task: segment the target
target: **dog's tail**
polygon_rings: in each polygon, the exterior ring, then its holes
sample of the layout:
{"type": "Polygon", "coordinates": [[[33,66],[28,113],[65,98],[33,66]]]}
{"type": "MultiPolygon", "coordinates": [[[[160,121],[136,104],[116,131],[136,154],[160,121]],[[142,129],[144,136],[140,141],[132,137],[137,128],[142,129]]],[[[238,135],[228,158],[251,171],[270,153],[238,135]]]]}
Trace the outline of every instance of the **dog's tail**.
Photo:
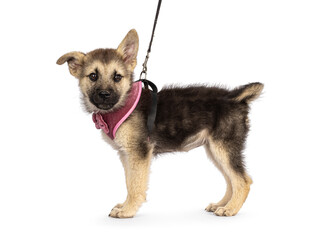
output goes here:
{"type": "Polygon", "coordinates": [[[228,94],[228,98],[233,100],[237,102],[244,102],[248,104],[259,97],[262,91],[264,86],[262,83],[257,82],[255,83],[251,83],[246,85],[240,86],[240,87],[233,90],[228,94]]]}

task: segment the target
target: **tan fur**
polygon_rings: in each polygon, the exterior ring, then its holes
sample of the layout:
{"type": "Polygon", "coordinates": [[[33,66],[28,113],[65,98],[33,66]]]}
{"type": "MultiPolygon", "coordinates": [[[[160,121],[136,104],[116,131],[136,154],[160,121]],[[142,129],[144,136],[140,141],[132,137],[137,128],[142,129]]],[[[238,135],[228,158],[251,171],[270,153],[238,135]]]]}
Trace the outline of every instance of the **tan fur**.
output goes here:
{"type": "Polygon", "coordinates": [[[205,144],[208,136],[208,134],[207,130],[202,130],[197,134],[187,139],[182,145],[182,149],[179,151],[185,151],[187,152],[193,149],[203,145],[205,144]]]}
{"type": "Polygon", "coordinates": [[[136,66],[137,62],[136,59],[138,51],[139,44],[138,39],[138,35],[136,31],[137,30],[131,29],[126,36],[120,44],[117,49],[117,53],[118,52],[122,55],[125,60],[125,62],[130,61],[129,66],[130,66],[130,70],[133,71],[136,66]],[[128,53],[132,52],[131,51],[135,53],[133,56],[128,59],[127,60],[128,53]],[[132,50],[130,47],[132,43],[137,43],[133,45],[132,50]]]}
{"type": "Polygon", "coordinates": [[[227,187],[226,192],[224,196],[219,202],[215,204],[213,203],[209,204],[205,211],[214,212],[220,207],[224,207],[230,200],[232,196],[232,187],[231,182],[228,176],[224,170],[220,162],[216,160],[218,156],[214,157],[213,153],[210,148],[210,144],[208,139],[209,137],[208,133],[206,130],[202,130],[202,131],[190,138],[183,144],[183,151],[188,151],[194,148],[198,147],[202,145],[205,145],[206,152],[208,157],[212,160],[216,167],[220,170],[224,177],[226,181],[227,187]]]}
{"type": "Polygon", "coordinates": [[[251,100],[247,101],[249,103],[258,98],[260,95],[262,91],[264,86],[261,84],[255,84],[248,87],[237,97],[233,100],[240,102],[241,101],[248,96],[255,96],[249,99],[251,100]]]}
{"type": "Polygon", "coordinates": [[[72,75],[78,78],[79,78],[80,74],[81,67],[83,66],[83,58],[86,55],[80,52],[71,52],[66,54],[65,54],[62,56],[57,60],[57,64],[61,65],[65,63],[66,62],[68,62],[69,70],[71,74],[72,75]]]}
{"type": "Polygon", "coordinates": [[[218,216],[232,216],[236,215],[242,206],[246,199],[248,195],[252,181],[250,177],[246,174],[245,178],[235,172],[230,165],[229,158],[227,152],[225,148],[221,142],[214,141],[213,139],[209,138],[207,148],[206,148],[209,153],[208,155],[211,157],[218,168],[221,171],[225,178],[227,183],[227,190],[225,195],[223,199],[219,203],[215,204],[211,204],[205,209],[208,211],[212,211],[218,216]]]}
{"type": "Polygon", "coordinates": [[[219,207],[223,207],[228,203],[232,196],[232,187],[230,179],[222,167],[216,159],[210,149],[210,144],[207,142],[205,146],[205,148],[208,158],[211,159],[214,164],[220,171],[224,177],[226,182],[227,187],[226,188],[226,192],[223,198],[217,203],[210,203],[205,210],[209,212],[215,212],[219,207]]]}
{"type": "Polygon", "coordinates": [[[126,183],[128,193],[127,198],[125,202],[121,204],[117,204],[112,210],[109,216],[113,217],[124,218],[133,217],[141,205],[146,199],[146,194],[149,176],[149,171],[151,162],[152,154],[152,146],[150,149],[146,157],[142,159],[140,155],[135,151],[136,147],[135,144],[139,141],[134,141],[140,138],[138,129],[140,125],[140,117],[138,114],[134,114],[130,119],[130,120],[123,123],[117,132],[116,136],[117,136],[115,143],[120,148],[119,155],[125,171],[126,183]]]}

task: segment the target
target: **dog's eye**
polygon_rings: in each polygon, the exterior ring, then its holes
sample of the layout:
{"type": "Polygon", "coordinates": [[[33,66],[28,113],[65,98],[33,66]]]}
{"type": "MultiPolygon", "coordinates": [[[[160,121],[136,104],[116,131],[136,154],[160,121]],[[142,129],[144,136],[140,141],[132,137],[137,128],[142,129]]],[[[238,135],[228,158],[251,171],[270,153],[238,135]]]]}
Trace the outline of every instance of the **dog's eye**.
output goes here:
{"type": "Polygon", "coordinates": [[[96,73],[92,73],[89,75],[89,79],[92,81],[97,81],[98,79],[98,75],[96,73]]]}
{"type": "Polygon", "coordinates": [[[123,77],[123,76],[117,73],[115,73],[113,79],[115,82],[120,82],[123,77]]]}

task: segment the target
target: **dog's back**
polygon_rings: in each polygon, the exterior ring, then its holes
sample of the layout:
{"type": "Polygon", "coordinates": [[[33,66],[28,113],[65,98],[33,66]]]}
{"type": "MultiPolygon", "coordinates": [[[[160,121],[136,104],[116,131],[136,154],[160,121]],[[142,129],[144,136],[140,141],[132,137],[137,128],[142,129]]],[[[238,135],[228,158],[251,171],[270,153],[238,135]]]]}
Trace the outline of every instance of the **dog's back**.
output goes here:
{"type": "Polygon", "coordinates": [[[166,88],[159,92],[158,97],[158,106],[154,132],[151,134],[152,138],[155,142],[155,153],[190,150],[190,139],[197,140],[197,143],[192,146],[202,145],[203,141],[198,139],[199,137],[203,138],[205,134],[212,136],[217,140],[232,139],[243,142],[248,131],[248,119],[247,117],[249,109],[248,103],[259,96],[263,88],[262,83],[252,83],[230,91],[222,88],[214,87],[197,86],[183,87],[174,87],[166,88]]]}

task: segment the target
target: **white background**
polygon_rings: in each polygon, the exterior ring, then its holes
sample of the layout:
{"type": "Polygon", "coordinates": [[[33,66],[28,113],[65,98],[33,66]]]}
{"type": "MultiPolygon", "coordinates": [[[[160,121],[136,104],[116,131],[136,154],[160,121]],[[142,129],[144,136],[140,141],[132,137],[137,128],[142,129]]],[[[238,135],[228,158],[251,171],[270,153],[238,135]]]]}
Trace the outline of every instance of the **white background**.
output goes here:
{"type": "Polygon", "coordinates": [[[153,162],[148,194],[148,202],[143,205],[135,218],[126,220],[107,218],[109,212],[114,205],[125,200],[126,193],[123,170],[116,153],[105,143],[91,121],[91,116],[84,113],[81,107],[77,82],[69,73],[66,65],[60,67],[54,63],[63,54],[70,51],[90,51],[96,48],[116,48],[127,32],[134,27],[141,37],[136,76],[140,72],[150,37],[157,1],[124,0],[112,1],[103,0],[79,1],[41,1],[30,0],[26,1],[1,1],[0,8],[1,40],[0,49],[1,84],[0,89],[1,116],[0,121],[0,239],[184,239],[188,237],[195,239],[288,239],[293,237],[307,239],[319,239],[319,180],[319,116],[320,12],[319,1],[270,0],[266,1],[163,1],[150,60],[148,76],[160,88],[166,84],[178,83],[183,84],[198,83],[221,84],[231,88],[250,82],[258,81],[266,84],[263,96],[253,103],[250,116],[252,125],[245,152],[248,170],[254,181],[248,199],[237,216],[228,218],[218,217],[203,210],[211,202],[217,202],[224,195],[225,185],[223,178],[207,158],[202,147],[185,154],[164,155],[153,162]]]}

